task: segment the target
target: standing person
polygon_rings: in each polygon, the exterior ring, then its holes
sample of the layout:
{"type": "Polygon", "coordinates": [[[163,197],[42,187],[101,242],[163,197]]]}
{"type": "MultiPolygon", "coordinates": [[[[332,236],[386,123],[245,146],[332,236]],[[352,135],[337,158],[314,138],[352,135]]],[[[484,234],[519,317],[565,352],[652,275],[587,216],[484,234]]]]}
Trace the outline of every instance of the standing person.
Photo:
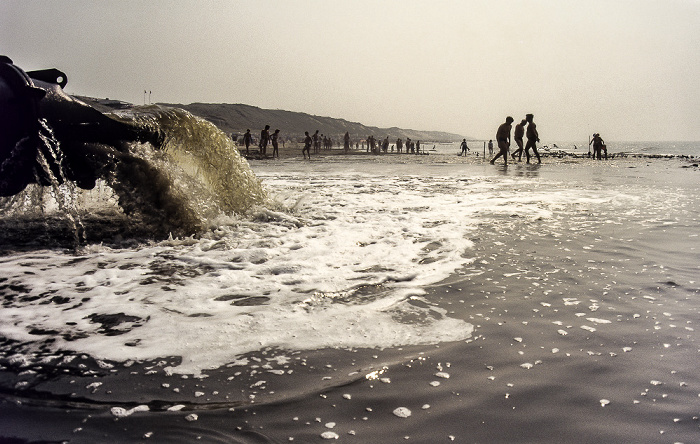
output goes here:
{"type": "Polygon", "coordinates": [[[493,141],[489,139],[488,146],[489,155],[492,155],[493,153],[493,141]]]}
{"type": "Polygon", "coordinates": [[[280,130],[278,129],[277,128],[271,136],[271,142],[273,147],[273,151],[272,156],[274,159],[275,155],[278,159],[279,157],[278,144],[278,139],[280,130]]]}
{"type": "Polygon", "coordinates": [[[536,125],[533,120],[534,116],[533,114],[526,114],[526,120],[528,124],[526,133],[527,141],[525,148],[526,159],[527,163],[530,163],[530,158],[529,149],[532,148],[534,153],[538,160],[538,163],[541,163],[541,159],[536,147],[536,143],[540,141],[537,130],[536,129],[536,125]]]}
{"type": "Polygon", "coordinates": [[[463,155],[466,156],[469,149],[465,138],[463,140],[460,147],[461,147],[460,157],[461,156],[463,155]]]}
{"type": "Polygon", "coordinates": [[[315,130],[317,131],[313,134],[312,139],[314,149],[314,153],[317,154],[319,151],[319,130],[315,130]]]}
{"type": "Polygon", "coordinates": [[[344,149],[346,153],[348,153],[350,149],[350,139],[349,132],[346,131],[345,135],[344,136],[344,149]]]}
{"type": "Polygon", "coordinates": [[[417,155],[420,154],[420,141],[418,141],[420,140],[416,141],[416,153],[417,155]]]}
{"type": "Polygon", "coordinates": [[[382,150],[384,153],[388,153],[389,145],[389,137],[387,136],[383,142],[382,149],[382,150]]]}
{"type": "Polygon", "coordinates": [[[249,147],[252,141],[252,134],[250,133],[250,129],[247,129],[247,130],[243,137],[243,141],[246,149],[246,154],[249,154],[249,147]]]}
{"type": "Polygon", "coordinates": [[[518,149],[513,152],[512,155],[513,160],[515,160],[517,154],[518,156],[518,160],[521,161],[523,150],[524,152],[523,142],[523,138],[525,130],[525,124],[527,123],[526,119],[522,119],[520,123],[515,126],[514,135],[514,139],[518,147],[518,149]]]}
{"type": "MultiPolygon", "coordinates": [[[[489,162],[493,165],[497,159],[502,155],[504,160],[504,165],[507,165],[508,156],[508,152],[510,144],[510,135],[512,127],[511,125],[514,120],[510,115],[506,119],[505,123],[500,125],[497,131],[496,137],[499,149],[499,153],[489,162]]],[[[492,145],[491,140],[488,145],[492,145]]]]}
{"type": "MultiPolygon", "coordinates": [[[[599,133],[593,134],[593,139],[589,143],[589,147],[592,143],[593,149],[593,158],[596,159],[601,160],[601,153],[605,147],[604,142],[599,133]]],[[[605,149],[605,157],[607,160],[607,149],[605,149]]]]}
{"type": "Polygon", "coordinates": [[[309,135],[308,131],[305,131],[304,148],[303,146],[302,153],[305,159],[308,152],[308,157],[310,161],[310,149],[313,143],[312,137],[310,136],[309,135]]]}
{"type": "Polygon", "coordinates": [[[265,127],[261,132],[261,137],[259,142],[259,146],[262,156],[266,155],[266,150],[269,140],[270,135],[269,134],[270,125],[265,125],[265,127]]]}
{"type": "Polygon", "coordinates": [[[401,138],[398,138],[396,142],[397,152],[398,153],[400,154],[402,151],[403,146],[403,142],[401,138]]]}

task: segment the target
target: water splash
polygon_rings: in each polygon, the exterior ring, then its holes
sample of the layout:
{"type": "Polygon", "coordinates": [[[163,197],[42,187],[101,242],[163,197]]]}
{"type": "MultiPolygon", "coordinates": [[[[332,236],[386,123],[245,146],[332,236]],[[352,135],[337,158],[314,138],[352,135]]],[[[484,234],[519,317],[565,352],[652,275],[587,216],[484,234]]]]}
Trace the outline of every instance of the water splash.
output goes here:
{"type": "MultiPolygon", "coordinates": [[[[28,221],[36,218],[47,219],[53,213],[61,214],[62,224],[72,238],[71,243],[75,246],[85,241],[85,234],[78,208],[76,204],[78,197],[78,188],[70,182],[66,181],[63,175],[63,156],[53,131],[45,119],[39,119],[38,136],[40,143],[36,152],[36,166],[32,171],[36,182],[48,183],[48,186],[30,185],[22,192],[12,196],[0,198],[0,214],[4,217],[11,215],[21,215],[20,219],[14,222],[22,225],[29,224],[28,230],[34,229],[28,221]]],[[[17,145],[16,150],[28,149],[24,144],[26,140],[21,140],[17,145]]]]}
{"type": "Polygon", "coordinates": [[[163,133],[164,142],[161,150],[153,150],[144,145],[133,147],[130,152],[135,158],[144,162],[134,162],[135,169],[121,168],[111,184],[120,195],[120,203],[126,211],[132,210],[133,203],[142,211],[144,202],[128,202],[129,194],[121,189],[126,185],[139,190],[150,189],[158,195],[149,197],[156,200],[166,210],[164,217],[180,219],[175,225],[191,232],[201,230],[220,215],[244,214],[265,201],[266,195],[259,180],[251,170],[246,160],[242,158],[230,138],[211,123],[184,110],[157,106],[148,106],[120,112],[115,118],[163,133]]]}
{"type": "Polygon", "coordinates": [[[94,151],[111,160],[98,171],[100,178],[93,190],[82,190],[64,178],[61,145],[45,121],[40,122],[40,144],[37,156],[36,183],[51,183],[47,186],[31,185],[16,195],[0,199],[0,210],[6,227],[12,222],[7,220],[8,216],[15,218],[17,229],[30,217],[35,224],[41,219],[46,227],[61,219],[61,225],[69,224],[73,233],[74,246],[84,242],[86,238],[83,220],[100,215],[107,220],[99,225],[109,225],[109,220],[120,221],[118,226],[138,225],[156,237],[166,237],[170,234],[181,236],[198,233],[209,227],[221,216],[232,216],[245,214],[265,201],[266,195],[260,182],[229,138],[214,125],[183,110],[156,106],[134,108],[109,117],[160,133],[164,141],[159,150],[148,143],[134,143],[118,147],[93,144],[86,148],[85,157],[94,151]]]}

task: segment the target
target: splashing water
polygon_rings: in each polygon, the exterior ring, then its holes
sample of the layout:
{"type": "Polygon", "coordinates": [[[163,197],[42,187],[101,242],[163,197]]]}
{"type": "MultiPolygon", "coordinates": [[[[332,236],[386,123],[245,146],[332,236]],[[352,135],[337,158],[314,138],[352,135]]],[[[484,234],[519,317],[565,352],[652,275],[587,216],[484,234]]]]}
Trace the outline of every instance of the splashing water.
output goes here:
{"type": "Polygon", "coordinates": [[[60,143],[56,140],[47,124],[43,122],[40,136],[42,142],[37,159],[43,170],[51,174],[51,188],[31,185],[17,195],[0,199],[0,211],[3,216],[26,216],[30,213],[38,213],[39,217],[55,216],[67,220],[75,233],[75,244],[86,239],[81,233],[81,219],[106,211],[106,205],[112,204],[111,217],[127,215],[130,224],[140,223],[147,226],[154,236],[187,235],[200,232],[210,226],[217,217],[244,214],[265,201],[266,195],[259,181],[228,137],[212,124],[183,110],[154,106],[147,106],[121,112],[110,117],[163,134],[164,143],[159,150],[147,143],[122,146],[119,151],[107,146],[91,147],[109,155],[116,160],[100,170],[100,177],[94,190],[81,190],[63,178],[59,169],[49,167],[61,163],[60,143]]]}
{"type": "MultiPolygon", "coordinates": [[[[163,132],[165,136],[163,154],[190,178],[198,180],[198,188],[207,195],[191,199],[201,217],[208,218],[214,217],[221,213],[244,213],[265,200],[265,194],[260,183],[245,160],[241,157],[230,138],[211,123],[184,110],[157,106],[140,107],[138,112],[119,113],[116,117],[163,132]]],[[[173,182],[185,181],[183,177],[175,177],[173,182]]]]}

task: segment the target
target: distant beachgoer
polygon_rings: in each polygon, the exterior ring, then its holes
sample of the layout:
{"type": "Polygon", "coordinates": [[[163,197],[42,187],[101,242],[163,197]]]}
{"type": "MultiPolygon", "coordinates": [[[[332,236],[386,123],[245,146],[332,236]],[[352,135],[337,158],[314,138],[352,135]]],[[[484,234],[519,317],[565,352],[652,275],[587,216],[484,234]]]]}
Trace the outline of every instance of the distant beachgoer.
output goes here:
{"type": "Polygon", "coordinates": [[[607,151],[606,146],[604,141],[601,137],[599,133],[593,134],[593,139],[589,143],[589,147],[592,143],[593,149],[593,158],[596,159],[601,160],[601,152],[605,149],[605,159],[607,159],[607,151]]]}
{"type": "MultiPolygon", "coordinates": [[[[510,135],[512,127],[511,125],[514,120],[510,115],[506,118],[506,122],[500,125],[497,131],[496,137],[499,149],[499,153],[489,162],[493,165],[497,159],[502,155],[504,160],[504,165],[507,165],[508,155],[509,146],[510,146],[511,137],[510,135]]],[[[492,141],[489,141],[489,145],[493,146],[492,145],[492,141]]]]}
{"type": "Polygon", "coordinates": [[[468,147],[466,139],[463,139],[463,140],[460,147],[461,147],[460,157],[461,156],[463,155],[466,156],[468,151],[470,151],[469,147],[468,147]]]}
{"type": "Polygon", "coordinates": [[[418,141],[420,140],[416,141],[416,154],[420,154],[420,141],[418,141]]]}
{"type": "Polygon", "coordinates": [[[493,141],[489,139],[488,146],[489,155],[492,155],[493,153],[493,141]]]}
{"type": "Polygon", "coordinates": [[[305,159],[308,152],[308,157],[310,160],[310,149],[313,143],[313,138],[309,135],[308,131],[305,131],[304,148],[303,146],[302,153],[305,159]]]}
{"type": "Polygon", "coordinates": [[[536,129],[536,125],[533,120],[534,116],[533,114],[526,114],[526,120],[528,123],[527,131],[526,132],[527,142],[525,147],[526,161],[528,164],[530,161],[530,157],[529,150],[531,147],[533,151],[538,160],[538,163],[541,163],[541,159],[536,147],[536,143],[540,141],[537,130],[536,129]]]}
{"type": "Polygon", "coordinates": [[[249,154],[249,147],[252,141],[252,134],[250,133],[250,129],[247,129],[247,130],[243,137],[243,141],[246,149],[246,154],[249,154]]]}
{"type": "Polygon", "coordinates": [[[266,149],[269,142],[269,137],[270,137],[269,133],[270,125],[265,125],[265,127],[261,132],[261,137],[259,142],[259,146],[262,155],[266,155],[266,149]]]}
{"type": "Polygon", "coordinates": [[[319,152],[319,130],[316,130],[312,137],[312,140],[315,154],[319,152]]]}
{"type": "Polygon", "coordinates": [[[413,152],[414,146],[413,148],[413,144],[410,138],[408,138],[407,137],[405,146],[406,150],[406,154],[408,154],[411,152],[413,152]]]}
{"type": "Polygon", "coordinates": [[[516,124],[514,132],[513,138],[519,148],[513,152],[512,155],[513,161],[518,155],[518,160],[521,161],[523,152],[524,151],[523,138],[525,131],[525,126],[527,122],[527,119],[522,119],[520,123],[516,124]]]}
{"type": "Polygon", "coordinates": [[[386,153],[388,152],[389,144],[389,137],[387,136],[383,142],[382,149],[383,152],[386,153]]]}
{"type": "Polygon", "coordinates": [[[346,131],[345,135],[344,136],[344,149],[346,153],[349,152],[350,148],[350,139],[349,132],[346,131]]]}
{"type": "Polygon", "coordinates": [[[401,153],[402,151],[403,146],[403,142],[401,138],[398,138],[396,142],[397,152],[397,153],[401,153]]]}
{"type": "Polygon", "coordinates": [[[272,155],[273,159],[275,156],[279,158],[278,142],[278,138],[280,130],[278,129],[277,128],[271,136],[271,142],[273,147],[273,151],[272,155]]]}

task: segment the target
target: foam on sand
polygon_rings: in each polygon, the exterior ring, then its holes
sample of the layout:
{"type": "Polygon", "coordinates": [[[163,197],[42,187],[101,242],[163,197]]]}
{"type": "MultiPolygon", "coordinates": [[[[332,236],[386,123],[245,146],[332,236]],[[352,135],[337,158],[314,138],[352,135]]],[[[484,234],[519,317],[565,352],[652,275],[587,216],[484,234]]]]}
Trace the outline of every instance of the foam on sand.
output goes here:
{"type": "MultiPolygon", "coordinates": [[[[472,334],[472,324],[454,317],[426,297],[425,288],[450,276],[456,270],[470,263],[471,238],[481,226],[497,223],[503,218],[522,217],[547,221],[550,229],[558,224],[554,213],[573,204],[586,205],[625,197],[602,192],[597,198],[583,197],[578,190],[552,192],[544,188],[525,193],[511,193],[512,182],[503,179],[498,186],[487,180],[457,181],[449,177],[382,177],[334,174],[327,176],[263,176],[265,186],[279,202],[244,219],[220,219],[216,228],[200,238],[177,239],[120,251],[97,245],[79,255],[42,251],[5,257],[0,260],[2,274],[18,295],[1,310],[0,335],[26,343],[27,355],[41,346],[53,350],[72,350],[104,360],[144,360],[167,356],[182,356],[182,363],[168,371],[194,374],[229,363],[242,354],[263,349],[304,350],[327,348],[380,348],[464,340],[472,334]]],[[[537,184],[519,177],[518,186],[537,184]]]]}

